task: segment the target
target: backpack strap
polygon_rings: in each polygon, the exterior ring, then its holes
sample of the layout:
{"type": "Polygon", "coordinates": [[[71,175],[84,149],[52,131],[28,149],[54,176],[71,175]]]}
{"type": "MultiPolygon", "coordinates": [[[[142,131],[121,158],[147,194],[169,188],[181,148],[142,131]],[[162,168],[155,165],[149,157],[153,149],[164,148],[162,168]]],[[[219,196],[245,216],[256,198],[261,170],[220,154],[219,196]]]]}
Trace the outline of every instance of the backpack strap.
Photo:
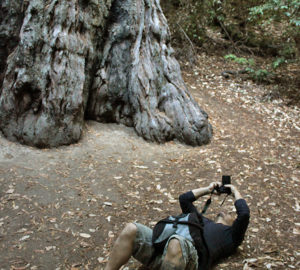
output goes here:
{"type": "Polygon", "coordinates": [[[170,222],[167,223],[173,223],[173,228],[176,228],[177,229],[178,225],[177,227],[178,223],[180,224],[179,218],[180,220],[181,216],[176,216],[174,221],[170,222]]]}
{"type": "Polygon", "coordinates": [[[213,190],[210,195],[210,197],[206,202],[204,207],[201,213],[201,214],[205,214],[207,210],[211,203],[211,201],[212,195],[214,190],[213,190]]]}
{"type": "Polygon", "coordinates": [[[188,221],[181,221],[177,220],[180,218],[178,218],[174,220],[161,220],[157,223],[163,223],[174,224],[173,227],[177,228],[177,224],[191,225],[192,226],[196,227],[201,230],[203,230],[203,226],[197,223],[192,222],[188,221]]]}

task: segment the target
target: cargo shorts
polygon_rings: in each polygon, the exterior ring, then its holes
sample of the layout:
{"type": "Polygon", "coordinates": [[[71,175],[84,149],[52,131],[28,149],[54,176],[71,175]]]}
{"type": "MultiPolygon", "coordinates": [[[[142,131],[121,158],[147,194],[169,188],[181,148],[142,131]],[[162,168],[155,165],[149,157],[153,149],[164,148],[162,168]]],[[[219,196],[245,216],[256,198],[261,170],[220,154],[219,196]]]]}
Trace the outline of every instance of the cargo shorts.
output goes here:
{"type": "Polygon", "coordinates": [[[179,235],[174,235],[170,237],[164,249],[163,254],[155,254],[154,248],[152,244],[152,230],[148,227],[138,223],[134,223],[137,227],[137,232],[136,237],[134,243],[133,253],[133,257],[145,266],[151,269],[155,270],[159,270],[161,266],[165,256],[167,252],[167,248],[170,240],[176,238],[180,243],[183,257],[185,264],[185,268],[182,270],[198,270],[198,257],[197,252],[192,242],[179,235]]]}

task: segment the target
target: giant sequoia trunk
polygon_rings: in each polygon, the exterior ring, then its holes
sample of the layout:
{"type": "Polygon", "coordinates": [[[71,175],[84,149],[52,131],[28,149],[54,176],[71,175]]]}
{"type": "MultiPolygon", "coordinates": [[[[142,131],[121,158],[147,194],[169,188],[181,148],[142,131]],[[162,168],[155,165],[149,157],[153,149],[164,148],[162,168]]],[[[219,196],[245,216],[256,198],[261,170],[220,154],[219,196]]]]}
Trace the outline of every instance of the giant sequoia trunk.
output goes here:
{"type": "Polygon", "coordinates": [[[205,113],[189,94],[181,76],[179,66],[173,55],[167,23],[157,0],[33,0],[29,1],[11,0],[1,0],[0,47],[0,87],[0,127],[4,135],[13,140],[40,147],[56,146],[76,142],[81,136],[84,119],[94,119],[98,121],[121,123],[134,128],[139,135],[148,140],[160,142],[175,139],[193,145],[200,145],[209,142],[212,132],[205,113]]]}

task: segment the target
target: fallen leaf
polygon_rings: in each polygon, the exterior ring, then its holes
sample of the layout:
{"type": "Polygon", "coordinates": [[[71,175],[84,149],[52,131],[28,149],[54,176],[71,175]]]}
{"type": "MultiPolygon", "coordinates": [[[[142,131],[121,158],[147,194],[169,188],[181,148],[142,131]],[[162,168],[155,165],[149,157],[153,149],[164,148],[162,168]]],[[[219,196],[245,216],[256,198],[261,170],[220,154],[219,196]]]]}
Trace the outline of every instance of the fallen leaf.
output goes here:
{"type": "Polygon", "coordinates": [[[100,264],[103,263],[105,263],[109,260],[102,257],[100,257],[97,259],[100,264]]]}
{"type": "Polygon", "coordinates": [[[294,228],[293,230],[293,234],[298,235],[300,235],[300,230],[298,228],[294,228]]]}
{"type": "Polygon", "coordinates": [[[24,241],[30,238],[30,235],[27,235],[23,236],[23,237],[18,240],[20,241],[24,241]]]}
{"type": "Polygon", "coordinates": [[[141,169],[148,169],[148,167],[146,166],[142,166],[136,165],[133,167],[141,169]]]}
{"type": "Polygon", "coordinates": [[[104,205],[108,206],[112,206],[112,203],[108,202],[104,202],[104,205]]]}
{"type": "Polygon", "coordinates": [[[49,246],[45,247],[46,251],[55,250],[56,250],[56,246],[49,246]]]}
{"type": "Polygon", "coordinates": [[[85,242],[81,242],[80,245],[81,247],[86,248],[91,246],[89,243],[85,242]]]}
{"type": "Polygon", "coordinates": [[[80,233],[79,235],[84,238],[89,238],[92,236],[90,234],[84,233],[80,233]]]}

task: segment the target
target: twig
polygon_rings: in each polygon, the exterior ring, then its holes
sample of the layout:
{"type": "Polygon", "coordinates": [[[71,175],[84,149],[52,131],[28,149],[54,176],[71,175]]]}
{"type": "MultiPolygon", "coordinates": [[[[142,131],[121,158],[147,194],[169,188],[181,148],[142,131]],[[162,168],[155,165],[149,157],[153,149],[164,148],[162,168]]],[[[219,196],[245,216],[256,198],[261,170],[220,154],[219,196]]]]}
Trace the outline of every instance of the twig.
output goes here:
{"type": "Polygon", "coordinates": [[[219,20],[220,25],[221,27],[224,31],[227,36],[230,40],[234,48],[237,52],[241,52],[240,51],[236,46],[234,42],[226,29],[226,28],[223,23],[219,20]]]}
{"type": "Polygon", "coordinates": [[[197,54],[194,48],[194,46],[192,42],[182,27],[177,23],[176,22],[177,25],[183,33],[186,38],[189,42],[191,46],[194,56],[198,55],[197,54]]]}

